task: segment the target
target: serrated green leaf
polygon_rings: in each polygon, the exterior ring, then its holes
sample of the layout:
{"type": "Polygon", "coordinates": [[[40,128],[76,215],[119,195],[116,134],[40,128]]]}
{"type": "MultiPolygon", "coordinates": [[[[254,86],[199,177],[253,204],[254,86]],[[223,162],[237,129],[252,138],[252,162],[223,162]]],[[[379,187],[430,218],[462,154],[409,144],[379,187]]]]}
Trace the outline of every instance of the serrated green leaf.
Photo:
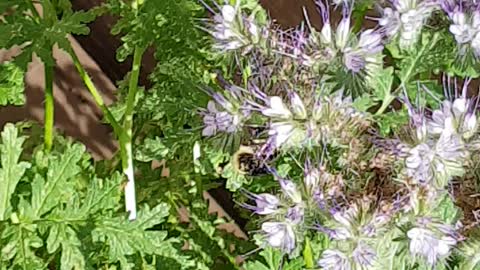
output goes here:
{"type": "Polygon", "coordinates": [[[4,106],[7,105],[22,105],[25,103],[24,86],[24,72],[18,67],[13,63],[4,63],[0,65],[0,105],[4,106]]]}
{"type": "Polygon", "coordinates": [[[156,246],[160,244],[166,237],[167,233],[163,231],[146,231],[154,226],[163,222],[169,213],[169,205],[162,203],[151,209],[146,205],[138,214],[136,221],[129,221],[124,218],[109,218],[98,221],[95,228],[92,232],[92,237],[94,242],[103,242],[109,248],[108,253],[111,262],[115,262],[127,255],[131,255],[137,253],[154,253],[156,246]]]}
{"type": "Polygon", "coordinates": [[[0,175],[0,220],[5,220],[9,215],[11,208],[10,200],[19,181],[25,173],[26,169],[30,167],[30,164],[26,162],[19,162],[19,159],[22,152],[22,146],[26,137],[19,137],[16,127],[13,124],[9,123],[5,126],[1,135],[2,137],[2,143],[0,146],[0,158],[1,162],[0,175]]]}
{"type": "Polygon", "coordinates": [[[169,147],[166,146],[159,137],[155,137],[154,139],[146,138],[143,143],[136,148],[135,153],[135,159],[144,162],[149,162],[155,160],[159,161],[165,158],[169,152],[169,147]]]}
{"type": "Polygon", "coordinates": [[[68,195],[68,193],[72,188],[72,183],[69,182],[72,178],[80,172],[80,168],[77,164],[85,151],[85,147],[82,145],[75,144],[67,147],[66,151],[59,157],[52,155],[49,158],[49,166],[45,180],[41,175],[37,175],[32,183],[32,203],[31,205],[34,212],[34,217],[39,218],[58,204],[63,201],[61,199],[68,195]]]}

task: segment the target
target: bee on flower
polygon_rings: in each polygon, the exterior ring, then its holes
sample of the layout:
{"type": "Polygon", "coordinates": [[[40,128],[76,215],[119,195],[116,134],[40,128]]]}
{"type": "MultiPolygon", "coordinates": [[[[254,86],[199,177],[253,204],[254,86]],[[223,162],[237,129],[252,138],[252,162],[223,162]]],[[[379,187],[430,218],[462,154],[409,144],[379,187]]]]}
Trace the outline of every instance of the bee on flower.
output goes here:
{"type": "Polygon", "coordinates": [[[431,14],[437,7],[436,1],[430,0],[389,0],[390,4],[390,7],[386,7],[382,9],[383,16],[379,19],[379,23],[387,37],[393,39],[398,38],[400,47],[406,49],[407,49],[414,45],[418,40],[424,25],[431,14]]]}

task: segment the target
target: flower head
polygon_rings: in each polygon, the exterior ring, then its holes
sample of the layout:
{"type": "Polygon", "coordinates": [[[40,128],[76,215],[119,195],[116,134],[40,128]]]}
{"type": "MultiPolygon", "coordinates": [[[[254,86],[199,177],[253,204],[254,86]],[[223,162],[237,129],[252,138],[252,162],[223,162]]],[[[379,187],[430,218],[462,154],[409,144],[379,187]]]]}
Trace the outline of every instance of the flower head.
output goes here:
{"type": "Polygon", "coordinates": [[[272,247],[276,248],[280,248],[283,252],[288,253],[292,252],[295,248],[296,241],[295,238],[295,234],[292,227],[289,223],[285,222],[264,222],[262,225],[262,230],[266,237],[267,243],[272,247]]]}
{"type": "Polygon", "coordinates": [[[425,258],[430,265],[435,265],[439,259],[448,256],[452,247],[456,245],[457,241],[450,233],[449,230],[453,232],[453,229],[445,225],[428,228],[425,224],[408,230],[407,235],[410,240],[409,250],[412,255],[416,255],[425,258]]]}
{"type": "Polygon", "coordinates": [[[257,194],[253,194],[249,192],[245,191],[246,195],[251,199],[255,201],[256,206],[245,204],[241,205],[246,208],[254,211],[254,213],[261,215],[266,215],[273,214],[279,211],[280,200],[274,195],[268,194],[269,193],[257,194]]]}
{"type": "Polygon", "coordinates": [[[383,17],[379,19],[379,23],[383,28],[386,35],[392,38],[399,37],[399,43],[402,48],[406,48],[410,47],[416,43],[419,37],[424,24],[432,12],[436,8],[436,4],[434,1],[426,0],[391,0],[391,7],[387,7],[383,9],[383,17]]]}
{"type": "Polygon", "coordinates": [[[247,53],[265,37],[266,29],[263,28],[257,25],[253,17],[245,17],[241,12],[239,5],[234,6],[226,4],[220,7],[220,11],[215,14],[211,27],[207,31],[215,38],[216,42],[213,47],[221,51],[221,52],[232,51],[242,49],[243,53],[247,53]]]}
{"type": "Polygon", "coordinates": [[[352,269],[352,267],[347,255],[342,252],[338,250],[337,250],[328,249],[323,252],[318,264],[322,269],[329,270],[348,270],[352,269]]]}
{"type": "Polygon", "coordinates": [[[204,127],[201,134],[206,137],[210,137],[214,136],[218,133],[236,133],[241,129],[250,115],[250,108],[245,103],[245,98],[241,95],[241,90],[234,86],[231,86],[226,93],[228,95],[224,95],[220,93],[209,90],[209,94],[214,98],[208,102],[206,109],[201,109],[200,113],[203,117],[204,127]]]}

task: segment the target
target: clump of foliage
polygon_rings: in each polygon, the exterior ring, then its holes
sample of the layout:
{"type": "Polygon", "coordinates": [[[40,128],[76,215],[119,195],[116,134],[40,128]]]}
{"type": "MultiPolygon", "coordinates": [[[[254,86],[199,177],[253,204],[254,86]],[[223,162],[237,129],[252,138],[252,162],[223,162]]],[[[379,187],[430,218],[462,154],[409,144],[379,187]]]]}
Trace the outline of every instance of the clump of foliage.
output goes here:
{"type": "Polygon", "coordinates": [[[478,77],[480,48],[480,3],[460,0],[314,1],[322,19],[320,28],[314,28],[305,11],[305,22],[292,30],[277,26],[257,0],[207,1],[108,0],[100,7],[74,13],[68,0],[44,0],[36,10],[33,1],[6,1],[0,5],[0,31],[11,34],[0,37],[0,48],[20,46],[23,52],[11,62],[0,65],[0,104],[22,105],[23,101],[23,75],[34,54],[45,64],[45,122],[43,128],[29,124],[5,125],[0,143],[0,269],[246,269],[250,270],[303,269],[476,269],[480,268],[479,236],[480,210],[478,168],[480,145],[478,115],[479,93],[473,86],[478,77]],[[66,50],[119,142],[119,153],[110,160],[93,162],[82,145],[53,132],[53,46],[66,50]],[[117,52],[118,62],[133,57],[132,71],[118,85],[118,102],[107,107],[72,48],[67,35],[90,33],[87,24],[104,12],[120,18],[111,31],[124,42],[117,52]],[[229,221],[209,214],[204,192],[223,184],[234,196],[238,214],[248,219],[249,240],[240,239],[216,227],[229,221]],[[142,58],[148,49],[153,50],[157,65],[149,76],[152,86],[147,89],[138,86],[142,58]],[[151,164],[160,160],[171,172],[166,176],[151,164]],[[365,20],[372,20],[375,26],[363,27],[365,20]]]}

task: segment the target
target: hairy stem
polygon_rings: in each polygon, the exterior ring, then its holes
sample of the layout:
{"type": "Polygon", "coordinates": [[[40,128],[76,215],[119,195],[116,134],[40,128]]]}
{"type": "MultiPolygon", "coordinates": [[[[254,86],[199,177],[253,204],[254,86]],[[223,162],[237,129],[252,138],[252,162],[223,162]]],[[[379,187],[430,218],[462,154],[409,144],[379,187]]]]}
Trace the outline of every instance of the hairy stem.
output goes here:
{"type": "Polygon", "coordinates": [[[102,97],[99,93],[97,89],[81,63],[78,57],[73,49],[69,43],[68,52],[73,60],[74,64],[82,79],[85,85],[93,97],[96,104],[102,111],[105,117],[110,124],[113,128],[116,135],[119,139],[122,136],[123,130],[112,114],[108,108],[105,104],[102,97]]]}
{"type": "Polygon", "coordinates": [[[381,107],[379,108],[375,114],[375,115],[379,115],[383,114],[386,109],[387,109],[390,104],[395,98],[395,96],[389,94],[383,99],[381,107]]]}
{"type": "Polygon", "coordinates": [[[123,125],[124,134],[120,139],[120,144],[123,170],[127,177],[128,182],[125,187],[125,195],[126,211],[129,212],[129,219],[136,219],[136,203],[135,192],[134,169],[133,164],[132,141],[133,115],[134,113],[135,101],[138,89],[138,82],[142,57],[143,57],[144,49],[138,46],[134,50],[134,57],[129,82],[129,86],[126,106],[123,125]]]}
{"type": "Polygon", "coordinates": [[[53,141],[53,136],[54,114],[54,107],[53,84],[53,77],[54,67],[49,65],[45,64],[45,73],[44,71],[45,79],[45,103],[44,126],[44,145],[46,151],[50,151],[52,147],[53,141]]]}

